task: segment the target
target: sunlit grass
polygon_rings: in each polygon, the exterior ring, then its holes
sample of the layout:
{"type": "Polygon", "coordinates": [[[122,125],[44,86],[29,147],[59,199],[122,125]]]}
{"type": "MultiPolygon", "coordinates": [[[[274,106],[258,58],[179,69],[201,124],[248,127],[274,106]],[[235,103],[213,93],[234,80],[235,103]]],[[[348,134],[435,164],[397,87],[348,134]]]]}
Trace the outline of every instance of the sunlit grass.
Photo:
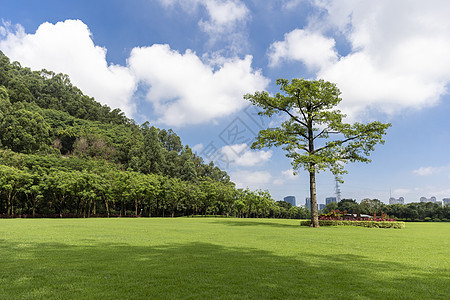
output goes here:
{"type": "Polygon", "coordinates": [[[446,299],[450,293],[449,283],[450,235],[450,223],[408,223],[404,230],[346,227],[325,227],[317,229],[299,226],[299,220],[243,219],[208,218],[142,219],[31,219],[0,220],[0,299],[47,298],[73,299],[88,298],[120,299],[165,298],[204,298],[243,299],[279,298],[401,299],[446,299]]]}

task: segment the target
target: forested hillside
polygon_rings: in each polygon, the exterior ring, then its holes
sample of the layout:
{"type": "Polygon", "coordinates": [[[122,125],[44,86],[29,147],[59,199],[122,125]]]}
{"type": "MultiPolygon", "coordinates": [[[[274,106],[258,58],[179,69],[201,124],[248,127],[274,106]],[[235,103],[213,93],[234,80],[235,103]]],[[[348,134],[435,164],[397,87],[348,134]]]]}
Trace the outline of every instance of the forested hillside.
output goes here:
{"type": "Polygon", "coordinates": [[[71,84],[69,76],[45,70],[33,71],[13,62],[0,51],[0,216],[108,216],[112,215],[173,216],[196,214],[215,214],[251,217],[257,216],[288,217],[306,217],[307,211],[303,209],[288,207],[280,203],[276,204],[268,192],[236,189],[226,172],[211,163],[207,164],[186,145],[182,144],[180,137],[174,131],[156,128],[147,122],[140,125],[129,119],[119,110],[103,106],[71,84]]]}

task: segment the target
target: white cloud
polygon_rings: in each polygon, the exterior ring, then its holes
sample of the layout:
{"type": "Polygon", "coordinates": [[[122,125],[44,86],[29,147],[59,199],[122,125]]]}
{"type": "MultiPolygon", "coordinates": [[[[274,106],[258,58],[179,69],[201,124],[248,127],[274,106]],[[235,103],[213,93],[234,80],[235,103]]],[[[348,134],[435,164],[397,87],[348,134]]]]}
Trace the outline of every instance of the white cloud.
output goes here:
{"type": "Polygon", "coordinates": [[[209,35],[211,45],[214,44],[220,39],[230,42],[230,49],[235,52],[239,52],[246,45],[245,32],[246,25],[250,17],[250,12],[246,5],[241,0],[159,0],[166,7],[173,7],[177,4],[185,11],[191,14],[198,10],[198,7],[202,7],[206,12],[208,16],[207,20],[200,19],[198,23],[199,27],[206,33],[209,35]]]}
{"type": "Polygon", "coordinates": [[[290,180],[294,180],[298,178],[295,174],[294,176],[294,170],[290,169],[286,170],[285,170],[281,172],[284,178],[290,180]]]}
{"type": "Polygon", "coordinates": [[[271,45],[268,53],[271,67],[277,65],[284,60],[296,60],[303,61],[309,69],[322,69],[337,61],[337,51],[334,49],[335,43],[334,39],[324,37],[322,34],[300,29],[296,29],[284,35],[284,40],[276,42],[271,45]]]}
{"type": "Polygon", "coordinates": [[[271,49],[276,51],[269,52],[273,57],[272,63],[280,63],[284,60],[296,60],[304,62],[308,66],[319,66],[316,76],[336,83],[342,92],[342,107],[345,112],[352,114],[364,113],[370,108],[390,114],[397,113],[406,108],[420,108],[436,104],[442,95],[447,93],[447,86],[450,82],[450,37],[448,33],[450,29],[450,2],[442,0],[425,2],[404,0],[392,1],[386,0],[363,2],[352,0],[335,1],[329,0],[310,0],[321,11],[315,18],[311,18],[309,23],[299,36],[298,30],[287,34],[284,41],[274,43],[271,49]],[[323,40],[330,41],[329,32],[337,32],[346,38],[351,46],[350,53],[335,59],[327,59],[326,53],[332,53],[333,48],[328,48],[322,43],[301,46],[305,36],[316,35],[321,32],[323,40]],[[315,49],[324,56],[324,61],[329,63],[318,64],[316,56],[298,55],[299,51],[287,51],[291,49],[305,47],[315,49]]]}
{"type": "Polygon", "coordinates": [[[236,27],[243,22],[245,23],[249,16],[249,11],[245,4],[239,0],[159,0],[166,7],[172,7],[177,4],[185,11],[192,13],[200,6],[204,8],[208,14],[209,20],[200,20],[199,24],[202,29],[207,32],[212,33],[222,32],[236,27]]]}
{"type": "Polygon", "coordinates": [[[150,47],[134,48],[128,62],[136,77],[149,85],[150,88],[146,98],[153,103],[156,113],[160,115],[158,122],[173,126],[181,126],[187,124],[195,124],[206,123],[218,118],[234,113],[243,108],[246,104],[241,96],[248,92],[264,89],[269,81],[258,71],[253,70],[251,66],[252,56],[247,56],[243,59],[236,58],[223,60],[219,68],[215,71],[212,65],[203,63],[199,57],[193,52],[188,50],[183,54],[173,50],[167,45],[154,45],[150,47]]]}
{"type": "Polygon", "coordinates": [[[434,174],[437,170],[437,168],[431,167],[421,167],[421,168],[414,170],[413,171],[414,174],[422,176],[428,176],[434,174]]]}
{"type": "Polygon", "coordinates": [[[412,171],[413,173],[413,174],[421,176],[427,176],[434,175],[442,173],[447,172],[450,174],[450,165],[446,166],[436,167],[421,167],[418,169],[412,171]]]}
{"type": "Polygon", "coordinates": [[[283,3],[283,9],[285,9],[290,10],[295,8],[302,3],[306,1],[307,0],[284,0],[283,3]]]}
{"type": "Polygon", "coordinates": [[[137,85],[134,78],[127,68],[117,65],[108,65],[106,58],[106,49],[95,45],[92,39],[92,35],[88,28],[81,20],[67,20],[56,24],[44,23],[39,26],[35,34],[26,34],[23,27],[18,25],[13,28],[7,24],[1,28],[0,47],[5,54],[13,61],[18,61],[23,65],[35,70],[46,69],[60,73],[69,74],[73,84],[78,87],[86,94],[93,97],[98,101],[113,108],[119,108],[130,117],[135,110],[135,105],[130,101],[137,85]]]}
{"type": "Polygon", "coordinates": [[[193,152],[199,152],[203,150],[204,146],[202,143],[201,143],[194,145],[192,148],[193,152]]]}
{"type": "Polygon", "coordinates": [[[248,17],[249,11],[245,5],[241,1],[231,0],[226,1],[208,0],[199,1],[205,6],[211,19],[207,21],[200,21],[200,25],[206,32],[211,33],[218,33],[226,31],[230,29],[234,29],[238,24],[245,23],[248,17]]]}
{"type": "Polygon", "coordinates": [[[248,167],[262,164],[267,161],[272,157],[272,151],[250,151],[248,145],[244,143],[245,144],[228,145],[221,148],[220,152],[227,157],[227,161],[229,161],[239,166],[244,166],[248,167]]]}
{"type": "Polygon", "coordinates": [[[18,61],[23,65],[35,70],[45,69],[68,74],[73,84],[80,88],[84,93],[113,108],[120,108],[130,118],[136,111],[136,105],[132,99],[139,83],[143,82],[150,87],[147,98],[153,104],[160,123],[175,126],[206,123],[239,111],[247,104],[241,97],[246,93],[264,89],[269,81],[257,70],[251,69],[252,57],[247,55],[244,59],[234,58],[225,58],[216,54],[205,63],[193,52],[188,50],[183,54],[171,49],[168,45],[154,45],[150,47],[134,48],[130,55],[127,66],[109,65],[106,60],[106,49],[94,44],[91,33],[85,24],[78,20],[67,20],[56,24],[44,23],[38,28],[35,34],[26,34],[20,24],[13,30],[9,24],[0,27],[0,48],[12,60],[18,61]]]}
{"type": "Polygon", "coordinates": [[[235,182],[237,187],[239,188],[262,189],[264,190],[267,189],[272,180],[271,174],[267,171],[259,171],[255,172],[245,171],[238,171],[234,172],[230,172],[229,174],[233,182],[235,182]]]}
{"type": "Polygon", "coordinates": [[[285,180],[281,179],[276,179],[272,182],[276,185],[283,185],[285,182],[285,180]]]}

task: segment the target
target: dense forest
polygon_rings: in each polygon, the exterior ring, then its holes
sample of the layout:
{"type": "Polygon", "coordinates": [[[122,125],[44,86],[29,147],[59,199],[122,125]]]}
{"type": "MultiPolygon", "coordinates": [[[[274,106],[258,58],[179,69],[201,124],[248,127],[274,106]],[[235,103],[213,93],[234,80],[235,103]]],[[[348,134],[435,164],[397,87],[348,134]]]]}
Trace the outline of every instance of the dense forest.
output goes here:
{"type": "Polygon", "coordinates": [[[267,191],[255,191],[236,189],[226,172],[215,166],[213,162],[207,164],[186,145],[182,144],[180,137],[171,130],[159,129],[147,122],[140,125],[129,119],[118,109],[112,109],[97,102],[72,85],[68,76],[45,70],[33,71],[13,62],[0,51],[0,215],[7,217],[30,216],[150,216],[215,215],[231,215],[245,217],[305,218],[309,215],[306,209],[289,206],[282,202],[275,202],[267,191]]]}

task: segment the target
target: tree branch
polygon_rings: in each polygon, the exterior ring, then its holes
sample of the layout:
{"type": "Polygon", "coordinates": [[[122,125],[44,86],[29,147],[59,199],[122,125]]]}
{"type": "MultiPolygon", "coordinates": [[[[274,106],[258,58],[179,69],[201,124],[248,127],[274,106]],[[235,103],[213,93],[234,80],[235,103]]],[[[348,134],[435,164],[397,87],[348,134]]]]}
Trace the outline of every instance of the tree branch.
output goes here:
{"type": "Polygon", "coordinates": [[[328,128],[327,126],[326,128],[325,128],[317,135],[312,139],[314,140],[320,137],[328,128]]]}
{"type": "MultiPolygon", "coordinates": [[[[337,141],[336,143],[338,143],[342,145],[343,144],[347,142],[358,138],[362,136],[363,135],[356,135],[358,136],[351,137],[341,141],[337,141]]],[[[327,145],[315,150],[313,153],[313,154],[323,150],[331,147],[332,145],[329,144],[327,145]]]]}
{"type": "MultiPolygon", "coordinates": [[[[287,109],[278,107],[269,103],[270,102],[265,101],[265,104],[270,107],[278,110],[283,111],[289,115],[289,116],[297,122],[306,127],[308,127],[306,123],[303,122],[298,118],[290,112],[287,109]]],[[[305,138],[307,138],[306,136],[300,133],[299,134],[305,138]]],[[[302,113],[303,115],[303,112],[302,113]]]]}

